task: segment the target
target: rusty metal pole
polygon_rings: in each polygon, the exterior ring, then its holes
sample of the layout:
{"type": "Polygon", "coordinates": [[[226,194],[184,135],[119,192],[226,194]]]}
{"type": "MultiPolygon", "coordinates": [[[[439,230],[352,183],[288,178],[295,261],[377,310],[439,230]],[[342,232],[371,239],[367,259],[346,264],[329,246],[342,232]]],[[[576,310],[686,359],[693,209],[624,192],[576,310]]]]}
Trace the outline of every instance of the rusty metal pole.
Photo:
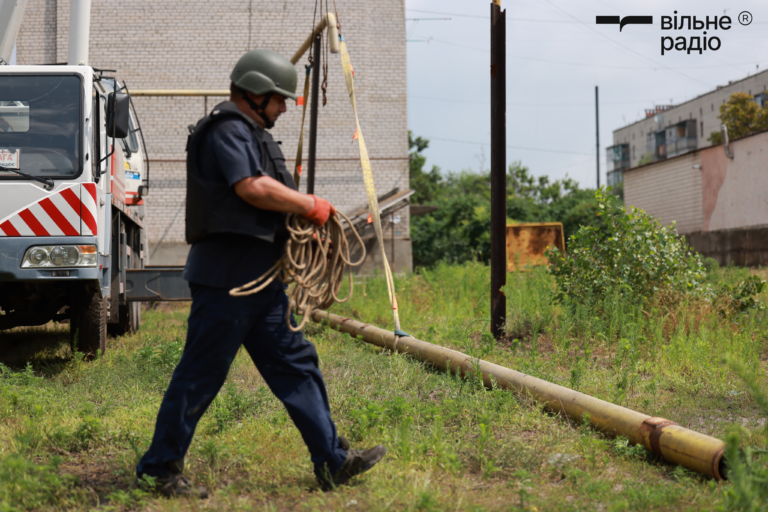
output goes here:
{"type": "Polygon", "coordinates": [[[395,272],[395,228],[394,213],[390,214],[391,232],[391,257],[392,255],[391,264],[392,272],[395,272]]]}
{"type": "Polygon", "coordinates": [[[307,193],[314,194],[316,155],[317,129],[319,100],[318,96],[319,92],[319,79],[321,71],[321,33],[317,33],[314,39],[312,73],[312,81],[310,98],[311,102],[310,111],[309,143],[308,154],[307,193]]]}
{"type": "Polygon", "coordinates": [[[501,289],[506,283],[506,105],[506,90],[505,11],[501,10],[500,0],[493,0],[491,7],[491,214],[491,332],[497,340],[504,335],[506,316],[506,297],[501,289]]]}
{"type": "Polygon", "coordinates": [[[596,124],[596,160],[597,188],[600,189],[600,161],[599,138],[599,129],[598,90],[598,86],[595,86],[595,102],[596,124]]]}

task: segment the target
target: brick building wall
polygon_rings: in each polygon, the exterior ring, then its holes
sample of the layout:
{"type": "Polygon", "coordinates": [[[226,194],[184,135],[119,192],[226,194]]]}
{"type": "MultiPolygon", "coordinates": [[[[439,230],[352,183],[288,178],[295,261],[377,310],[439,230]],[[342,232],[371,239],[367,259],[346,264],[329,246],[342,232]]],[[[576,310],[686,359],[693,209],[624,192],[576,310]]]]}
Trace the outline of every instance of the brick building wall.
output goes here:
{"type": "Polygon", "coordinates": [[[676,221],[678,232],[684,235],[691,246],[702,255],[717,259],[722,265],[759,266],[768,265],[768,202],[764,199],[768,193],[768,178],[764,172],[768,149],[768,130],[731,141],[732,158],[728,157],[723,145],[712,146],[675,157],[624,171],[625,203],[643,209],[657,217],[665,224],[676,221]]]}
{"type": "MultiPolygon", "coordinates": [[[[312,30],[315,2],[282,2],[259,0],[132,1],[92,0],[89,60],[92,67],[115,70],[131,89],[228,89],[230,71],[239,57],[250,48],[272,49],[290,58],[312,30]]],[[[365,0],[353,3],[336,3],[355,74],[356,95],[361,125],[372,163],[377,189],[380,195],[398,186],[403,191],[408,187],[406,64],[404,0],[365,0]]],[[[188,249],[184,243],[185,147],[187,129],[223,98],[139,97],[133,99],[145,134],[150,161],[150,192],[146,200],[148,235],[153,264],[183,263],[188,249]]],[[[345,213],[366,204],[356,142],[352,142],[355,125],[338,54],[328,54],[327,106],[320,108],[315,193],[327,198],[345,213]]],[[[66,63],[70,0],[29,0],[17,42],[17,63],[22,64],[66,63]]],[[[302,110],[292,102],[271,133],[280,141],[291,170],[295,159],[302,110]]],[[[397,251],[400,269],[411,268],[411,259],[408,209],[398,211],[401,221],[395,228],[397,251]]],[[[300,91],[303,87],[305,56],[297,64],[300,91]]],[[[304,169],[308,143],[305,139],[304,169]]]]}
{"type": "Polygon", "coordinates": [[[701,156],[698,151],[679,156],[671,159],[635,168],[624,173],[624,196],[626,205],[640,208],[655,216],[665,225],[675,221],[678,233],[684,234],[701,231],[703,221],[701,156]]]}

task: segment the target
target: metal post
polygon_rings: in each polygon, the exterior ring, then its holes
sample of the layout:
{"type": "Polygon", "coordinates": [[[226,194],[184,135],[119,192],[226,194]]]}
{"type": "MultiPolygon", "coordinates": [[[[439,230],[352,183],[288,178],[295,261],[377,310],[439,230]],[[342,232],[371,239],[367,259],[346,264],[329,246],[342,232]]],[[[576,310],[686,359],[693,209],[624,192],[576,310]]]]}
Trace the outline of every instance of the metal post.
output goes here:
{"type": "Polygon", "coordinates": [[[395,272],[395,228],[394,213],[390,214],[391,232],[391,257],[392,261],[391,262],[392,272],[395,272]]]}
{"type": "Polygon", "coordinates": [[[597,184],[597,188],[600,189],[600,161],[599,138],[599,130],[598,93],[598,86],[595,86],[595,101],[596,123],[596,164],[597,184]]]}
{"type": "Polygon", "coordinates": [[[493,0],[491,7],[491,332],[497,340],[504,335],[506,315],[506,298],[501,288],[506,284],[506,233],[506,92],[505,11],[501,10],[500,0],[493,0]]]}
{"type": "Polygon", "coordinates": [[[321,69],[321,36],[319,33],[315,35],[313,51],[312,77],[310,115],[309,141],[308,156],[307,189],[307,194],[313,194],[314,190],[316,155],[317,129],[317,125],[319,98],[319,80],[321,69]]]}

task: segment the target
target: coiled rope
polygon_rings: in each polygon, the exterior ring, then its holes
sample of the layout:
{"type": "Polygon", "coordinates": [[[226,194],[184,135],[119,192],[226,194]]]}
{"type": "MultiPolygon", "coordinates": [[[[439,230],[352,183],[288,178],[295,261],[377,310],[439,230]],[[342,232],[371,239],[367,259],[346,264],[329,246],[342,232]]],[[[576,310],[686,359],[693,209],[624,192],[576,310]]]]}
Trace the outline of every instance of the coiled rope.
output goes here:
{"type": "Polygon", "coordinates": [[[294,284],[287,292],[297,314],[304,315],[301,323],[294,328],[290,321],[291,308],[286,315],[286,322],[290,330],[296,332],[302,329],[310,319],[313,310],[329,308],[334,302],[343,303],[351,298],[353,290],[351,267],[360,265],[366,257],[366,251],[362,239],[347,216],[338,210],[335,215],[330,217],[324,226],[320,227],[298,215],[290,214],[285,221],[289,236],[284,253],[267,272],[254,281],[233,289],[229,293],[233,296],[245,296],[257,293],[265,289],[276,279],[287,285],[294,284]],[[346,221],[363,252],[358,261],[352,262],[350,252],[350,244],[341,220],[346,221]],[[343,283],[345,271],[348,275],[349,291],[345,298],[339,298],[339,292],[343,283]]]}

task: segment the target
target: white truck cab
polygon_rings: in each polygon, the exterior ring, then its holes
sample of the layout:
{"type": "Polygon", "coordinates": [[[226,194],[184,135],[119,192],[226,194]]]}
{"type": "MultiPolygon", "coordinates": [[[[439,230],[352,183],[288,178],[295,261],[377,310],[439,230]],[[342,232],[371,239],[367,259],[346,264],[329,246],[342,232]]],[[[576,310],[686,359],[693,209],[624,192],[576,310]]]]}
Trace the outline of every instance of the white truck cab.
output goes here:
{"type": "Polygon", "coordinates": [[[52,320],[70,320],[72,341],[80,351],[92,354],[105,349],[107,328],[118,333],[136,330],[139,320],[138,303],[125,300],[126,269],[144,267],[145,241],[143,196],[148,189],[146,152],[138,121],[125,88],[115,79],[90,66],[0,66],[0,329],[44,324],[52,320]]]}

